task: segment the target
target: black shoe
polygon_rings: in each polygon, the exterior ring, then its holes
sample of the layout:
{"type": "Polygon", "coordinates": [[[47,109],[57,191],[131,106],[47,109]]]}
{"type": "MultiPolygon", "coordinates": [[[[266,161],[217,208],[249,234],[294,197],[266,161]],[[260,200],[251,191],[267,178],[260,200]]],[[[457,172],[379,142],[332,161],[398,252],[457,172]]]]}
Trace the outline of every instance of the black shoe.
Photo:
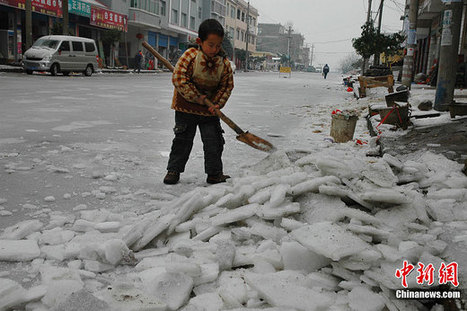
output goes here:
{"type": "Polygon", "coordinates": [[[232,178],[228,175],[225,175],[222,173],[215,175],[208,175],[206,182],[212,184],[214,184],[226,182],[227,179],[232,178]]]}
{"type": "Polygon", "coordinates": [[[172,171],[168,171],[163,181],[166,184],[174,184],[178,183],[178,182],[180,178],[180,173],[172,171]]]}

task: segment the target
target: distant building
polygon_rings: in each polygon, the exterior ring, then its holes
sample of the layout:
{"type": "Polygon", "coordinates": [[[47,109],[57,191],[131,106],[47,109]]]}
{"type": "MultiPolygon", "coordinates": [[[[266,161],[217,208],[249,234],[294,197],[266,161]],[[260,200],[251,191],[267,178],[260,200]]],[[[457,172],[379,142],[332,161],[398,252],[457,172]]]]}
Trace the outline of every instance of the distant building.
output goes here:
{"type": "Polygon", "coordinates": [[[237,67],[242,68],[244,67],[244,58],[246,50],[247,41],[248,39],[248,51],[251,53],[256,51],[257,33],[258,10],[243,0],[227,0],[226,6],[225,25],[225,29],[228,34],[235,52],[234,55],[234,59],[237,67]]]}
{"type": "Polygon", "coordinates": [[[295,33],[291,27],[286,27],[280,24],[267,24],[259,23],[258,27],[257,50],[274,53],[286,57],[290,57],[290,61],[295,69],[303,69],[308,67],[310,62],[310,48],[304,45],[304,36],[299,33],[295,33]]]}

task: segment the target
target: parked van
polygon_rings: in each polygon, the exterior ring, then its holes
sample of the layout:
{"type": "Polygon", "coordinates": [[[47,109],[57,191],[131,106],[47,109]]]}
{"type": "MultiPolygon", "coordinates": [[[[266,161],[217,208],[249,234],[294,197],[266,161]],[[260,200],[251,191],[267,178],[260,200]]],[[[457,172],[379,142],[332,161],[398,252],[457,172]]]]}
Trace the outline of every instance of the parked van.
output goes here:
{"type": "Polygon", "coordinates": [[[64,75],[68,75],[72,72],[82,72],[87,76],[91,76],[98,68],[98,53],[96,45],[93,39],[84,38],[72,36],[56,35],[50,35],[39,38],[33,45],[33,46],[24,53],[23,63],[23,67],[27,74],[31,74],[35,71],[49,71],[54,76],[61,72],[64,75]]]}

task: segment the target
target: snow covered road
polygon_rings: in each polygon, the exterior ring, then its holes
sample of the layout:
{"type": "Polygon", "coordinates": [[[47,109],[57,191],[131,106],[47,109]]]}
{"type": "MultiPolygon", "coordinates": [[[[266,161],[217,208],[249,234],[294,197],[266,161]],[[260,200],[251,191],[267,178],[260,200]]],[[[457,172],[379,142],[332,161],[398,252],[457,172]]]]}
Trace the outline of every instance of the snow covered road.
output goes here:
{"type": "MultiPolygon", "coordinates": [[[[90,78],[12,75],[1,75],[2,111],[0,118],[0,205],[2,214],[0,240],[0,310],[26,305],[26,310],[79,310],[80,301],[87,301],[86,310],[257,310],[421,310],[429,308],[418,301],[396,299],[394,290],[403,288],[395,272],[403,267],[403,262],[433,264],[438,273],[442,264],[456,261],[459,265],[459,288],[465,288],[465,246],[467,231],[467,178],[460,173],[460,165],[433,153],[425,153],[417,159],[402,162],[390,155],[382,158],[366,157],[370,144],[334,144],[327,139],[333,109],[351,109],[364,112],[369,101],[357,101],[343,89],[339,76],[323,80],[320,75],[297,73],[290,79],[279,78],[277,73],[242,73],[235,76],[236,88],[224,112],[246,130],[270,141],[279,149],[269,156],[236,141],[234,133],[226,127],[225,170],[233,177],[228,183],[207,187],[202,169],[203,156],[200,142],[195,143],[188,169],[177,186],[166,186],[161,183],[172,138],[173,112],[168,109],[172,92],[169,75],[97,75],[90,78]]],[[[435,275],[435,285],[417,284],[416,270],[407,277],[410,287],[429,289],[444,281],[435,275]]],[[[355,137],[370,143],[364,118],[359,118],[355,137]]]]}

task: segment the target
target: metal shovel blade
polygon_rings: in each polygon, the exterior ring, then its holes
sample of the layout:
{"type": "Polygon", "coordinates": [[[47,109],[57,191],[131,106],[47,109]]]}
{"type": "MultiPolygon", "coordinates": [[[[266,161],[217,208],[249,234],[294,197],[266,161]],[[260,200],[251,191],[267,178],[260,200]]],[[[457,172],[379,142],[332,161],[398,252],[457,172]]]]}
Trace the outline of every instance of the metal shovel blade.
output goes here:
{"type": "Polygon", "coordinates": [[[276,149],[275,148],[272,144],[267,141],[248,132],[244,132],[236,137],[237,139],[238,140],[256,149],[267,152],[272,152],[276,149]]]}

